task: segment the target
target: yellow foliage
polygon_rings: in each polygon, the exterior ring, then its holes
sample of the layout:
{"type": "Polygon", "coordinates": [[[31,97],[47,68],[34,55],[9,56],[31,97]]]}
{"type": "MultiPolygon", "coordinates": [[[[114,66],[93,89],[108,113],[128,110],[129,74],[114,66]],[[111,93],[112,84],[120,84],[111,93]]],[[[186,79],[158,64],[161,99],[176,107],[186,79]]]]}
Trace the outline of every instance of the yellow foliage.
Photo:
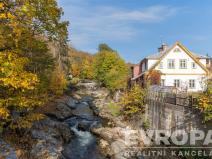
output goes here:
{"type": "Polygon", "coordinates": [[[123,108],[123,113],[126,117],[130,117],[140,112],[143,113],[145,112],[145,103],[146,91],[139,86],[140,85],[135,85],[134,87],[124,93],[121,99],[120,104],[123,108]]]}
{"type": "Polygon", "coordinates": [[[71,72],[74,77],[79,77],[81,72],[81,69],[79,63],[75,63],[71,64],[71,72]]]}
{"type": "Polygon", "coordinates": [[[9,113],[8,109],[4,108],[1,108],[0,106],[0,119],[7,119],[9,117],[9,113]]]}
{"type": "Polygon", "coordinates": [[[3,9],[4,7],[4,5],[1,1],[0,3],[0,9],[3,9]]]}
{"type": "Polygon", "coordinates": [[[204,116],[204,121],[211,121],[212,119],[212,92],[211,94],[212,90],[211,92],[212,88],[212,84],[211,81],[208,81],[207,88],[207,90],[203,93],[199,95],[198,100],[198,108],[203,112],[204,116]]]}
{"type": "Polygon", "coordinates": [[[14,89],[21,89],[23,92],[26,88],[26,90],[30,90],[34,89],[36,84],[39,82],[37,76],[31,73],[29,73],[23,70],[24,65],[26,64],[27,60],[26,58],[18,58],[16,54],[13,52],[0,52],[0,79],[1,85],[3,85],[5,87],[11,87],[14,89]]]}
{"type": "Polygon", "coordinates": [[[52,75],[50,86],[51,91],[55,94],[58,95],[62,95],[64,90],[67,86],[67,81],[64,73],[63,70],[58,67],[57,66],[52,75]]]}
{"type": "Polygon", "coordinates": [[[7,17],[5,13],[1,13],[0,15],[0,19],[6,19],[7,17]]]}

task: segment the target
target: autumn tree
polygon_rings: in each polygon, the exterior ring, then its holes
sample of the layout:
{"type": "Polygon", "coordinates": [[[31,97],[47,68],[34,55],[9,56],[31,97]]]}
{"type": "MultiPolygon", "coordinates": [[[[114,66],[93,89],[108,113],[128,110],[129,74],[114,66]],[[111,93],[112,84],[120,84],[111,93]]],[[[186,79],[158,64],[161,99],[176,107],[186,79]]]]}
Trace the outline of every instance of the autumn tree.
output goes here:
{"type": "Polygon", "coordinates": [[[93,68],[92,66],[94,58],[91,54],[85,52],[79,51],[75,49],[70,47],[69,50],[70,61],[71,65],[71,70],[70,68],[71,73],[73,76],[74,77],[82,79],[93,79],[94,75],[93,74],[93,68]]]}
{"type": "Polygon", "coordinates": [[[126,118],[134,117],[133,116],[139,113],[143,114],[145,111],[145,104],[146,94],[146,90],[140,87],[140,86],[136,84],[129,90],[125,91],[123,95],[119,104],[121,105],[123,114],[126,118]]]}
{"type": "Polygon", "coordinates": [[[151,85],[160,85],[161,79],[161,72],[157,70],[151,70],[146,76],[147,83],[148,81],[150,84],[151,85]]]}
{"type": "Polygon", "coordinates": [[[62,10],[57,6],[57,2],[54,0],[4,0],[0,2],[0,127],[9,122],[11,127],[16,128],[22,127],[26,128],[30,126],[30,121],[41,119],[40,115],[31,113],[36,107],[42,105],[46,95],[42,93],[45,92],[49,89],[49,83],[50,75],[58,60],[55,61],[49,52],[48,45],[52,40],[58,43],[62,50],[66,44],[67,38],[67,22],[61,22],[60,18],[62,14],[62,10]],[[12,111],[21,112],[22,115],[18,118],[14,119],[12,115],[12,111]]]}
{"type": "Polygon", "coordinates": [[[103,50],[99,52],[95,55],[93,68],[94,72],[94,76],[96,80],[100,82],[103,86],[105,86],[111,90],[112,91],[114,91],[120,89],[126,88],[127,82],[127,78],[129,74],[129,72],[128,67],[123,59],[119,56],[117,52],[103,50]]]}

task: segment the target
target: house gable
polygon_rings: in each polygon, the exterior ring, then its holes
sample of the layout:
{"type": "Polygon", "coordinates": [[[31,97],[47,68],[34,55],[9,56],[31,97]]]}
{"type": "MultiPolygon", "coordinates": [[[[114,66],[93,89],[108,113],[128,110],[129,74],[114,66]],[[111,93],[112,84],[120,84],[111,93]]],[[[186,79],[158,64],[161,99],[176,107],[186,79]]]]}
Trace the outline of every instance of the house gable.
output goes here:
{"type": "Polygon", "coordinates": [[[149,70],[150,71],[154,69],[160,70],[163,73],[191,73],[191,63],[193,62],[196,64],[197,68],[192,70],[192,73],[204,74],[208,74],[209,72],[205,66],[197,59],[196,58],[192,53],[179,42],[176,42],[175,44],[164,53],[163,54],[159,59],[149,70]],[[175,65],[176,65],[174,70],[172,69],[167,69],[167,59],[174,59],[175,61],[175,65]],[[187,61],[187,69],[179,69],[179,59],[186,59],[187,61]],[[160,69],[159,65],[160,65],[161,61],[163,64],[165,68],[166,66],[166,69],[160,69]]]}

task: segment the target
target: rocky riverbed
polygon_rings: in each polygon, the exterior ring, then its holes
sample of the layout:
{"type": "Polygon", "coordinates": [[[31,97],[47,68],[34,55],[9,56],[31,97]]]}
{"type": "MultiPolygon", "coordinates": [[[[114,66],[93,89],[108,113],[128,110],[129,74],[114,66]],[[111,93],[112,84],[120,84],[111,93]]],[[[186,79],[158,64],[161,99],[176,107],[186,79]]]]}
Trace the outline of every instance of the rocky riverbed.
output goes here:
{"type": "MultiPolygon", "coordinates": [[[[112,100],[109,96],[107,89],[98,87],[97,83],[90,81],[82,81],[77,85],[77,89],[71,93],[51,102],[45,107],[38,111],[42,112],[47,116],[44,120],[34,123],[30,131],[31,137],[34,141],[30,149],[26,158],[39,159],[103,159],[107,158],[122,159],[132,158],[132,156],[126,155],[126,152],[135,150],[134,148],[142,147],[142,140],[139,136],[139,133],[134,131],[129,138],[135,140],[134,145],[126,142],[126,133],[127,133],[134,129],[120,117],[113,117],[107,108],[107,104],[112,100]]],[[[2,141],[0,141],[1,145],[7,149],[7,153],[1,153],[6,149],[0,148],[0,158],[4,157],[7,159],[15,159],[19,156],[16,150],[9,145],[2,141]]]]}

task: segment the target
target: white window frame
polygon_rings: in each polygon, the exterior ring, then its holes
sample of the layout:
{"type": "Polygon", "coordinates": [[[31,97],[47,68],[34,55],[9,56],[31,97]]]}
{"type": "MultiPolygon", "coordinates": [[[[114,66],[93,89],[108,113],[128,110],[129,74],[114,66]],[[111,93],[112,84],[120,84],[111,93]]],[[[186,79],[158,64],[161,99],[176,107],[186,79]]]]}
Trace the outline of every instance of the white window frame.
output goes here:
{"type": "Polygon", "coordinates": [[[168,69],[175,69],[175,59],[168,59],[167,62],[168,69]]]}
{"type": "Polygon", "coordinates": [[[179,63],[180,69],[187,69],[187,59],[180,59],[179,63]]]}
{"type": "Polygon", "coordinates": [[[189,82],[189,88],[191,89],[195,89],[196,87],[196,80],[194,79],[190,79],[189,82]]]}
{"type": "Polygon", "coordinates": [[[197,67],[195,62],[192,62],[191,65],[192,69],[196,69],[197,67]]]}
{"type": "Polygon", "coordinates": [[[181,85],[180,79],[174,79],[174,86],[177,88],[179,88],[181,85]]]}

